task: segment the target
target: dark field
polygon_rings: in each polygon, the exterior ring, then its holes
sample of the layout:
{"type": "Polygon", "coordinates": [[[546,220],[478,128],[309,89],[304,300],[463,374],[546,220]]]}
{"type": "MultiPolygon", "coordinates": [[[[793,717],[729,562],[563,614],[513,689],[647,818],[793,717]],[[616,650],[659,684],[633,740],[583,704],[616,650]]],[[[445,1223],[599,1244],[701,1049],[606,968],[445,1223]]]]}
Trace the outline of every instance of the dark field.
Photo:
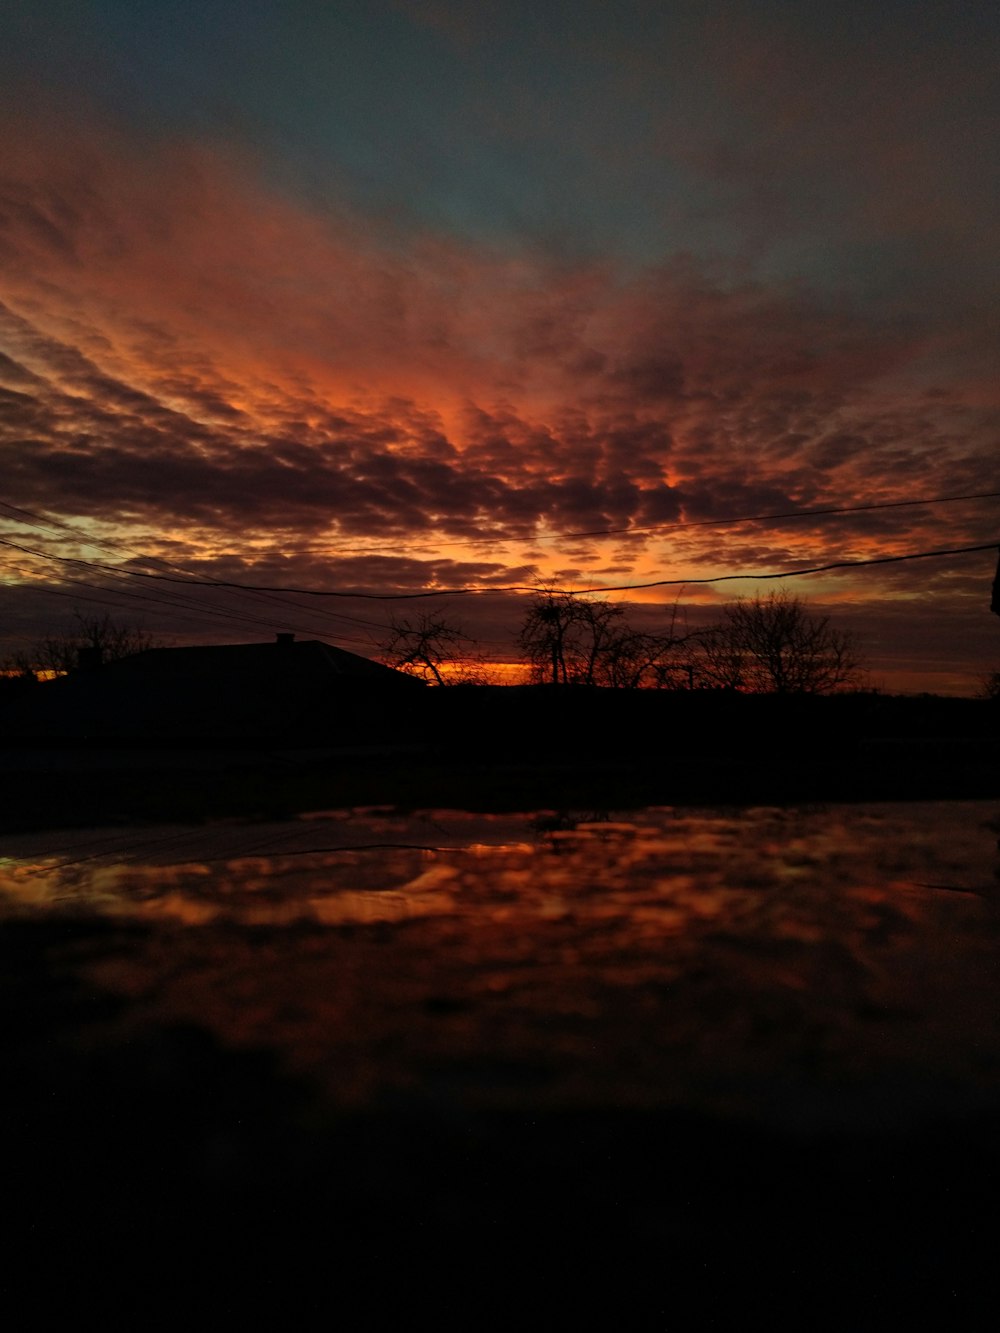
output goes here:
{"type": "Polygon", "coordinates": [[[275,736],[250,734],[223,744],[195,736],[162,735],[139,740],[97,733],[87,742],[7,745],[0,774],[0,830],[204,819],[225,816],[275,818],[310,809],[381,803],[407,809],[435,806],[489,811],[547,807],[627,808],[649,804],[746,804],[1000,796],[1000,706],[981,700],[855,696],[789,699],[639,691],[455,688],[429,691],[390,709],[346,709],[335,726],[275,736]]]}

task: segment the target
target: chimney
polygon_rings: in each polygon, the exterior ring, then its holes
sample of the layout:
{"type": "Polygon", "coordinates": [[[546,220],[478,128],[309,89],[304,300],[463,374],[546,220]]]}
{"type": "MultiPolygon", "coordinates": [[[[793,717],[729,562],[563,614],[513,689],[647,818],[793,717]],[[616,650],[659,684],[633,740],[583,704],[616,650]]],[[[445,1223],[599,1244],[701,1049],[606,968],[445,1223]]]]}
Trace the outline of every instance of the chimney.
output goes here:
{"type": "Polygon", "coordinates": [[[284,647],[292,645],[294,642],[295,636],[294,632],[276,632],[276,642],[278,646],[284,647]]]}

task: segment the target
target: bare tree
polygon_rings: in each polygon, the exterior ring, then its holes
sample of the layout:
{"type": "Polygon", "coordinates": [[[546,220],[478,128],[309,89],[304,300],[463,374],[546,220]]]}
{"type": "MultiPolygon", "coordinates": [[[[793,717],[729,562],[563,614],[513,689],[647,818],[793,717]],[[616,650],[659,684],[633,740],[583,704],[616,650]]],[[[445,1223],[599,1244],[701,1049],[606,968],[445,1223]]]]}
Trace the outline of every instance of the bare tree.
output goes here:
{"type": "Polygon", "coordinates": [[[528,661],[534,680],[555,685],[595,684],[605,664],[608,651],[624,626],[624,614],[621,608],[606,602],[588,600],[572,593],[549,589],[541,589],[533,595],[518,637],[518,642],[528,661]]]}
{"type": "Polygon", "coordinates": [[[578,599],[552,590],[539,590],[533,597],[518,635],[518,643],[527,658],[533,679],[539,682],[546,681],[553,685],[568,684],[570,677],[568,644],[576,622],[576,606],[578,599]]]}
{"type": "Polygon", "coordinates": [[[439,686],[451,683],[478,683],[481,677],[478,643],[466,631],[463,625],[441,613],[422,612],[412,617],[392,617],[388,636],[379,647],[387,664],[439,686]]]}
{"type": "Polygon", "coordinates": [[[0,676],[9,679],[35,680],[36,676],[33,654],[23,649],[18,649],[6,656],[0,663],[0,676]]]}
{"type": "Polygon", "coordinates": [[[82,654],[89,654],[93,662],[111,662],[157,646],[159,642],[140,626],[130,622],[117,620],[109,614],[88,616],[75,612],[76,630],[59,635],[49,635],[39,641],[24,659],[34,671],[47,675],[62,675],[79,667],[82,654]]]}
{"type": "Polygon", "coordinates": [[[677,651],[691,636],[677,634],[678,607],[675,603],[668,628],[663,633],[645,633],[631,627],[621,606],[557,590],[541,589],[533,596],[519,635],[519,644],[527,658],[535,681],[558,685],[579,684],[618,688],[661,687],[675,685],[682,673],[677,651]]]}
{"type": "Polygon", "coordinates": [[[600,664],[598,683],[615,688],[637,688],[643,685],[656,684],[656,667],[664,653],[664,646],[661,640],[656,636],[624,628],[606,644],[603,659],[600,664]]]}
{"type": "Polygon", "coordinates": [[[832,628],[828,617],[811,614],[805,602],[783,589],[750,599],[740,598],[725,608],[723,621],[703,633],[700,640],[699,677],[705,683],[747,692],[764,693],[827,693],[860,680],[860,663],[852,635],[832,628]]]}
{"type": "Polygon", "coordinates": [[[751,674],[744,649],[731,634],[729,623],[719,623],[702,631],[698,643],[698,652],[694,669],[697,683],[704,687],[742,691],[752,691],[751,674]]]}
{"type": "Polygon", "coordinates": [[[690,687],[691,676],[684,649],[697,636],[676,634],[675,616],[667,630],[655,633],[641,632],[624,626],[605,644],[604,655],[596,682],[615,688],[643,688],[674,689],[690,687]]]}
{"type": "Polygon", "coordinates": [[[651,688],[668,689],[689,688],[692,680],[688,646],[699,636],[687,632],[683,624],[678,596],[673,604],[667,626],[658,632],[640,632],[624,624],[619,627],[605,646],[603,667],[600,673],[599,683],[619,688],[651,688]]]}

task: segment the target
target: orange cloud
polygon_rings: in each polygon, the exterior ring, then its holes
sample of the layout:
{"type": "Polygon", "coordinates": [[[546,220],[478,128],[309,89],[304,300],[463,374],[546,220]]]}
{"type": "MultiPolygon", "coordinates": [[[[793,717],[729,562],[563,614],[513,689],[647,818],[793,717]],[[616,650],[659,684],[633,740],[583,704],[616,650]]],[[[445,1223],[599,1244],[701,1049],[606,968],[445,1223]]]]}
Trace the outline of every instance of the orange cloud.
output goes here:
{"type": "MultiPolygon", "coordinates": [[[[983,509],[911,510],[747,528],[648,530],[652,525],[994,488],[996,392],[954,339],[951,323],[879,318],[811,291],[676,257],[643,269],[602,259],[570,264],[428,234],[406,237],[386,225],[309,208],[262,182],[247,158],[195,143],[138,144],[103,127],[57,125],[7,126],[0,253],[5,279],[2,460],[12,501],[141,535],[144,548],[171,540],[207,571],[267,571],[278,582],[341,579],[353,586],[415,588],[471,582],[487,587],[541,576],[612,583],[776,567],[982,538],[983,509]],[[632,535],[559,537],[634,526],[632,535]]],[[[864,597],[908,590],[930,597],[926,573],[903,565],[872,578],[864,597]]],[[[973,599],[972,582],[939,595],[973,599]]]]}

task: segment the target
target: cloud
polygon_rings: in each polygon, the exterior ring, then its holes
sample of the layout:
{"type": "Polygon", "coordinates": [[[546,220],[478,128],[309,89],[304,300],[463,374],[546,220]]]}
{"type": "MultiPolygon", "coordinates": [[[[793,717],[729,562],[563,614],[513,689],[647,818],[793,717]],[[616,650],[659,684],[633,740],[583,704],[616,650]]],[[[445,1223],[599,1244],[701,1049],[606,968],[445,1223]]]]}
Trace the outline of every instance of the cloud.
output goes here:
{"type": "MultiPolygon", "coordinates": [[[[156,552],[177,541],[182,560],[286,584],[336,580],[414,590],[455,581],[488,587],[536,576],[635,581],[726,569],[784,567],[847,555],[980,539],[984,508],[900,511],[770,530],[702,529],[558,541],[553,534],[754,515],[796,508],[994,489],[997,392],[954,329],[952,311],[881,312],[808,286],[678,255],[641,267],[606,256],[570,263],[424,233],[404,243],[355,217],[308,210],[264,184],[240,155],[189,142],[142,146],[98,125],[50,126],[19,127],[1,187],[0,248],[8,275],[2,319],[0,455],[9,502],[87,524],[86,530],[156,552]],[[293,552],[310,543],[323,547],[321,560],[293,552]]],[[[869,596],[938,587],[908,565],[873,580],[869,596]]]]}

